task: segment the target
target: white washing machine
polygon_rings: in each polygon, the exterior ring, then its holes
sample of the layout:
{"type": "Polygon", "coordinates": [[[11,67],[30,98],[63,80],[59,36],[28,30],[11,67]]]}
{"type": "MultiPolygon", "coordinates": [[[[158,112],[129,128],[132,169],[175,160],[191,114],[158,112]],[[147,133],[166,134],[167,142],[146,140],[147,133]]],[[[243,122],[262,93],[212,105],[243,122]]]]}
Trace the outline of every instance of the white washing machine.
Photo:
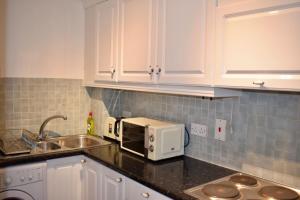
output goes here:
{"type": "Polygon", "coordinates": [[[46,163],[34,163],[36,164],[19,165],[6,168],[0,168],[0,200],[46,200],[46,163]]]}

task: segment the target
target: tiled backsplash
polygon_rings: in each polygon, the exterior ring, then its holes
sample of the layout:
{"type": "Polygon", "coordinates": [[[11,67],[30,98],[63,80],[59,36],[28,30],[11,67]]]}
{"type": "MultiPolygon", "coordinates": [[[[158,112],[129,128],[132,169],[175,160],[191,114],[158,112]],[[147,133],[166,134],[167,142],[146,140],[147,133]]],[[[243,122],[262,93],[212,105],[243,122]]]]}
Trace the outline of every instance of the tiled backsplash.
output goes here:
{"type": "Polygon", "coordinates": [[[1,90],[0,91],[1,128],[11,129],[12,128],[24,128],[38,133],[39,128],[44,120],[51,115],[60,114],[67,115],[68,120],[57,119],[50,121],[45,130],[52,130],[65,135],[76,134],[81,134],[86,132],[86,120],[90,109],[91,101],[87,89],[81,86],[81,80],[46,79],[14,78],[6,78],[1,80],[0,85],[1,90]]]}
{"type": "Polygon", "coordinates": [[[191,122],[208,125],[208,138],[191,135],[191,144],[186,149],[185,154],[192,157],[246,172],[264,178],[296,187],[300,189],[300,94],[295,93],[255,92],[244,91],[240,97],[216,99],[212,100],[185,96],[155,94],[135,92],[123,92],[121,101],[122,111],[127,111],[131,112],[133,116],[143,116],[160,119],[169,120],[186,124],[189,130],[191,122]],[[220,141],[214,139],[214,128],[216,119],[223,119],[227,120],[226,134],[226,142],[220,141]]]}
{"type": "Polygon", "coordinates": [[[65,134],[76,134],[85,132],[87,114],[91,109],[94,113],[97,134],[103,134],[103,124],[107,115],[120,116],[124,111],[131,112],[133,116],[142,116],[185,123],[189,129],[192,122],[203,124],[208,126],[209,133],[207,138],[192,135],[190,144],[186,150],[185,154],[192,157],[235,169],[292,186],[300,189],[300,93],[291,93],[244,91],[241,97],[214,99],[212,100],[196,97],[145,93],[93,88],[84,89],[79,80],[43,79],[18,79],[12,78],[2,80],[0,92],[0,109],[2,114],[0,124],[2,128],[26,128],[30,130],[37,131],[43,120],[52,114],[68,114],[68,121],[58,119],[49,123],[48,129],[65,134]],[[215,119],[227,119],[226,142],[214,140],[214,131],[215,119]]]}

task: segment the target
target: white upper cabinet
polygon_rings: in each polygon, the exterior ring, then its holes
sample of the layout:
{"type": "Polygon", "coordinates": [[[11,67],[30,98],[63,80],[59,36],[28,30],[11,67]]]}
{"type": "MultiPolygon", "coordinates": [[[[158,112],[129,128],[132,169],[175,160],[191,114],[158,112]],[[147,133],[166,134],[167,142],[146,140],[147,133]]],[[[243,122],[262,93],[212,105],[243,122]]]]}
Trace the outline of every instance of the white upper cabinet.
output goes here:
{"type": "Polygon", "coordinates": [[[96,54],[96,75],[97,79],[103,80],[107,79],[108,80],[115,80],[116,74],[116,33],[117,8],[117,4],[116,0],[109,0],[96,5],[96,34],[97,32],[96,39],[96,43],[97,47],[96,54]]]}
{"type": "Polygon", "coordinates": [[[120,5],[119,26],[119,63],[118,61],[119,69],[119,81],[140,82],[149,83],[153,81],[153,76],[151,70],[153,69],[155,53],[155,14],[156,0],[119,0],[120,5]]]}
{"type": "Polygon", "coordinates": [[[155,71],[159,76],[159,83],[184,84],[190,84],[197,85],[202,84],[206,85],[210,84],[210,77],[206,49],[208,46],[210,41],[208,37],[210,32],[209,31],[208,26],[212,24],[209,18],[211,13],[206,12],[210,5],[212,9],[212,12],[215,7],[211,6],[216,1],[198,0],[159,0],[158,31],[158,41],[157,63],[155,71]]]}
{"type": "Polygon", "coordinates": [[[215,97],[238,96],[239,92],[226,89],[213,88],[214,83],[212,77],[215,64],[215,22],[216,0],[108,0],[104,1],[98,0],[87,0],[86,5],[85,73],[84,80],[86,86],[91,86],[132,90],[154,92],[203,96],[215,97]]]}
{"type": "Polygon", "coordinates": [[[117,45],[116,47],[117,35],[117,19],[118,13],[117,8],[117,0],[108,0],[99,3],[93,6],[86,9],[86,57],[85,64],[87,69],[88,67],[90,71],[89,76],[93,76],[94,80],[109,81],[115,81],[117,76],[116,64],[117,58],[117,45]]]}
{"type": "Polygon", "coordinates": [[[217,9],[216,23],[217,59],[215,81],[216,85],[235,87],[250,88],[288,90],[300,90],[300,58],[299,54],[300,50],[300,22],[300,0],[248,0],[232,1],[224,0],[219,2],[217,9]]]}
{"type": "Polygon", "coordinates": [[[207,51],[208,43],[210,42],[208,24],[212,25],[210,16],[207,12],[209,5],[212,10],[215,1],[197,0],[120,0],[120,23],[119,68],[120,66],[119,81],[125,81],[151,83],[157,82],[160,84],[177,84],[209,85],[211,78],[207,64],[209,64],[207,51]]]}

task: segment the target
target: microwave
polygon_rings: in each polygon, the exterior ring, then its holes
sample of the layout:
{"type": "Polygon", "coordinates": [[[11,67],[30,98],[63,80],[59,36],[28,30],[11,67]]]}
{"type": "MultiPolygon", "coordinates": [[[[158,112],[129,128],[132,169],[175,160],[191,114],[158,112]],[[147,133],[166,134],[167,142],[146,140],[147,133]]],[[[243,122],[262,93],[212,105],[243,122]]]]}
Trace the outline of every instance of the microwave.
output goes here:
{"type": "Polygon", "coordinates": [[[177,156],[180,156],[184,154],[184,124],[180,124],[169,122],[140,117],[136,118],[129,118],[121,120],[120,127],[120,141],[121,149],[123,149],[138,155],[149,159],[155,161],[177,156]]]}

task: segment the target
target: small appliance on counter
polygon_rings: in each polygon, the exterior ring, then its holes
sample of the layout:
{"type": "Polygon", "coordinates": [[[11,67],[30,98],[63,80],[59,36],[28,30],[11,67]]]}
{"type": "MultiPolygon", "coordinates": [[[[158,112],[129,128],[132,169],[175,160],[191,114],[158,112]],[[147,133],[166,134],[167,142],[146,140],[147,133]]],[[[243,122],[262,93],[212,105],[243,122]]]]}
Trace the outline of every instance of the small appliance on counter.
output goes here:
{"type": "Polygon", "coordinates": [[[120,129],[120,123],[123,118],[124,120],[124,117],[108,117],[106,120],[104,127],[104,137],[107,138],[112,139],[118,141],[120,141],[120,133],[119,135],[120,129]]]}
{"type": "Polygon", "coordinates": [[[222,178],[184,191],[185,193],[198,199],[205,200],[215,199],[246,200],[254,199],[261,200],[300,200],[300,191],[296,189],[291,188],[269,181],[259,178],[245,174],[238,173],[233,175],[222,178]]]}
{"type": "Polygon", "coordinates": [[[21,154],[26,153],[30,153],[31,151],[31,147],[29,143],[28,144],[24,137],[26,135],[32,134],[32,133],[26,130],[22,129],[8,129],[6,130],[1,130],[0,133],[0,151],[6,156],[21,154]]]}
{"type": "Polygon", "coordinates": [[[121,149],[123,149],[138,155],[149,159],[155,161],[177,156],[180,156],[184,154],[184,124],[179,124],[170,122],[155,120],[141,117],[139,118],[132,118],[122,119],[120,125],[120,139],[121,149]]]}

